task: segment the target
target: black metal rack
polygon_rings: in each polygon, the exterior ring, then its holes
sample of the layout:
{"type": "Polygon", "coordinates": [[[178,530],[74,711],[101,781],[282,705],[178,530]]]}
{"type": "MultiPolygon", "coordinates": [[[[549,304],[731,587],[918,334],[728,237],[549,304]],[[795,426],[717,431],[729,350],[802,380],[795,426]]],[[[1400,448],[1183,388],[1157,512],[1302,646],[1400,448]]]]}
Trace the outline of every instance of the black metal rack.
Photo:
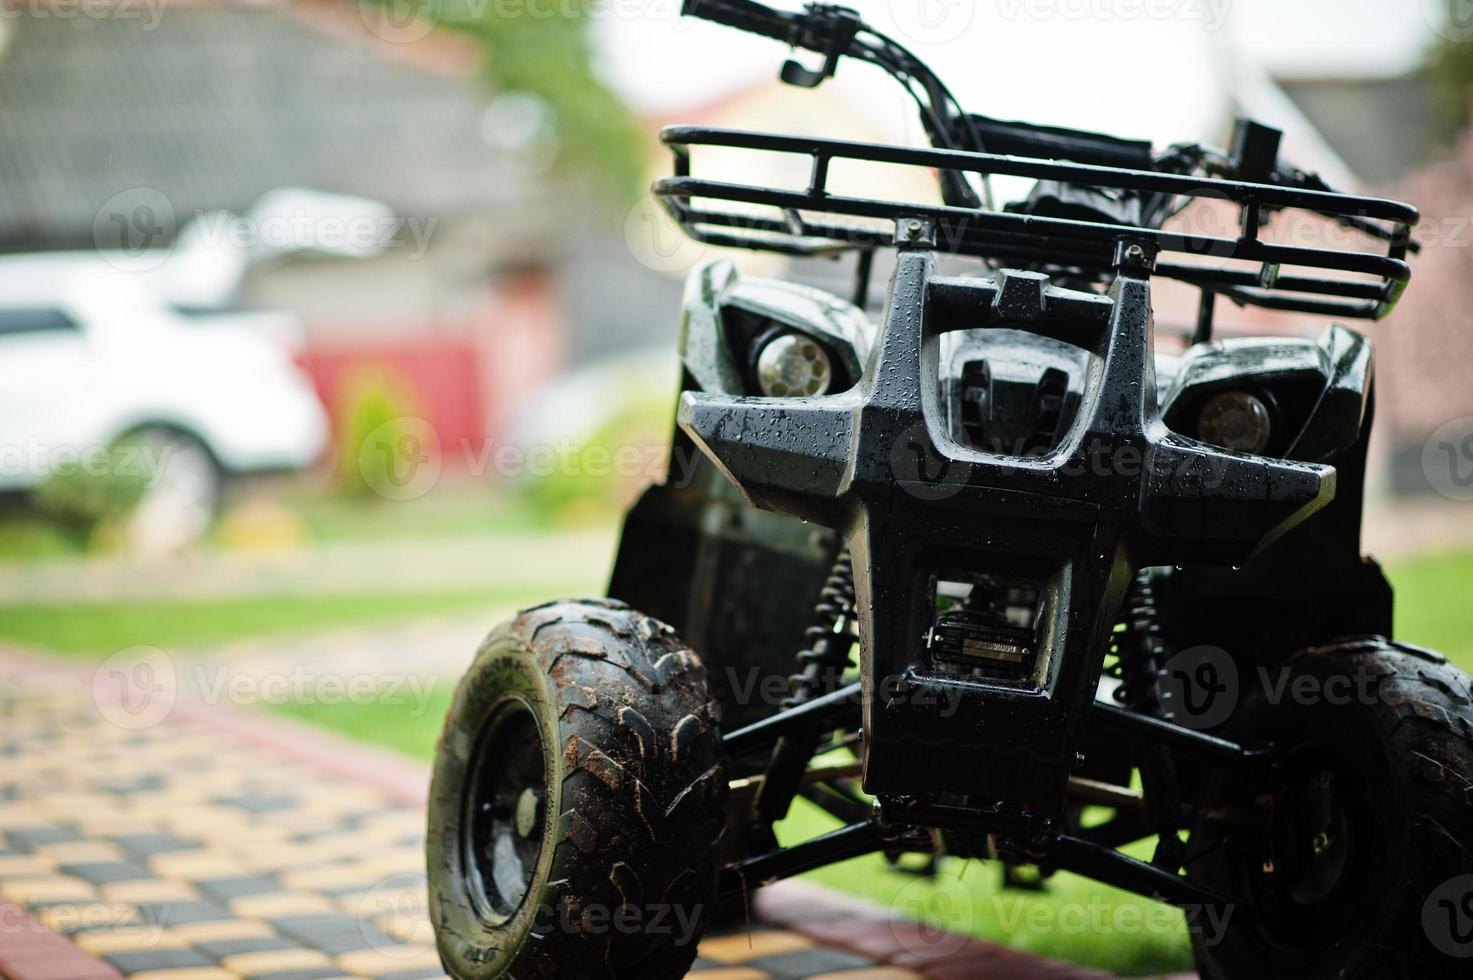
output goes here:
{"type": "Polygon", "coordinates": [[[675,175],[655,181],[653,193],[689,236],[709,244],[809,256],[919,242],[942,251],[1008,263],[1043,265],[1107,274],[1117,263],[1117,245],[1124,240],[1155,248],[1154,275],[1187,282],[1240,303],[1280,310],[1378,320],[1394,306],[1411,274],[1405,259],[1419,214],[1414,207],[1389,200],[1265,184],[964,151],[918,148],[700,127],[670,127],[660,137],[675,155],[675,175]],[[833,195],[826,187],[833,160],[851,160],[991,175],[1013,176],[1102,188],[1156,193],[1229,202],[1239,207],[1240,236],[1228,238],[1135,226],[1009,212],[833,195]],[[690,147],[718,147],[809,156],[812,174],[805,190],[792,190],[700,179],[691,175],[690,147]],[[1302,247],[1262,240],[1261,233],[1266,211],[1298,211],[1334,221],[1386,243],[1385,252],[1302,247]],[[696,207],[696,201],[724,201],[777,209],[777,216],[696,207]],[[1331,276],[1281,271],[1286,267],[1343,273],[1331,276]],[[1224,259],[1256,263],[1256,268],[1222,264],[1224,259]],[[864,219],[867,225],[838,222],[838,218],[864,219]],[[1191,257],[1218,261],[1179,261],[1191,257]]]}

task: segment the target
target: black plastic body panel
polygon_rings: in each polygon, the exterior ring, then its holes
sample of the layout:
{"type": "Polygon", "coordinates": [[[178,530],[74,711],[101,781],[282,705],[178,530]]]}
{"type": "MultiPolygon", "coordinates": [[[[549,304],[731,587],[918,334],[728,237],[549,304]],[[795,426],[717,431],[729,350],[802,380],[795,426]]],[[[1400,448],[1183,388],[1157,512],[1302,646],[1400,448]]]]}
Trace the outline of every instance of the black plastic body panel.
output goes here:
{"type": "MultiPolygon", "coordinates": [[[[722,696],[759,691],[792,670],[816,595],[843,537],[854,556],[864,678],[865,789],[873,794],[964,792],[1031,816],[1058,814],[1110,633],[1137,568],[1179,565],[1159,591],[1163,624],[1176,647],[1206,643],[1226,647],[1248,669],[1336,635],[1391,631],[1391,594],[1377,567],[1358,553],[1372,371],[1369,342],[1339,327],[1319,339],[1198,345],[1158,385],[1152,346],[1149,282],[1123,275],[1109,295],[1057,289],[1038,273],[1001,273],[996,280],[938,277],[928,252],[901,254],[883,328],[859,386],[834,395],[803,399],[756,398],[698,391],[688,376],[673,453],[704,453],[688,486],[654,486],[628,515],[610,593],[677,626],[705,657],[722,696]],[[1042,588],[1036,654],[1023,677],[964,676],[930,655],[922,639],[935,619],[937,580],[979,574],[1020,575],[1042,588]],[[956,399],[969,362],[991,358],[994,390],[1021,401],[1050,370],[1064,377],[1055,444],[1027,457],[966,444],[956,422],[956,399]],[[1221,451],[1192,439],[1196,405],[1226,387],[1277,393],[1274,453],[1260,458],[1221,451]]],[[[777,710],[776,698],[738,703],[728,729],[777,710]]]]}
{"type": "Polygon", "coordinates": [[[812,624],[817,595],[837,553],[838,537],[830,530],[753,508],[677,429],[672,451],[685,454],[688,471],[672,466],[671,473],[689,472],[688,482],[682,486],[664,483],[649,487],[626,516],[608,594],[676,627],[707,664],[710,682],[725,711],[722,727],[731,731],[778,711],[808,626],[812,624]]]}
{"type": "Polygon", "coordinates": [[[1162,421],[1155,380],[1149,281],[1122,274],[1108,296],[1058,289],[1038,274],[1004,272],[994,280],[938,277],[932,254],[918,249],[901,253],[880,336],[861,385],[846,393],[809,399],[762,399],[690,392],[681,397],[680,425],[754,504],[841,530],[854,558],[864,679],[865,789],[880,795],[942,790],[977,793],[1028,814],[1057,813],[1087,708],[1094,697],[1105,645],[1136,568],[1179,563],[1242,563],[1331,499],[1335,473],[1329,466],[1227,453],[1172,433],[1162,421]],[[1002,455],[960,445],[951,437],[941,397],[940,336],[950,330],[1016,328],[1070,342],[1091,352],[1085,398],[1058,447],[1040,457],[1002,455]],[[959,676],[932,663],[923,641],[935,618],[934,581],[950,571],[1014,574],[1021,569],[1044,590],[1035,674],[1014,683],[959,676]]]}

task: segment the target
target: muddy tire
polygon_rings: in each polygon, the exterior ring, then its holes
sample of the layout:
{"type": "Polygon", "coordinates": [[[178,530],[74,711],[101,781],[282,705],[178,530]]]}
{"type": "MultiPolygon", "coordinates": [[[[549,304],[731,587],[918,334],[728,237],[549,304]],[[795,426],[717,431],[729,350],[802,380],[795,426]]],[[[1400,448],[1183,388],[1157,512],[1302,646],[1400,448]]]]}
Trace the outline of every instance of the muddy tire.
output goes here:
{"type": "Polygon", "coordinates": [[[456,690],[435,762],[429,803],[427,856],[430,912],[444,969],[458,980],[560,978],[682,977],[695,957],[697,940],[714,904],[727,786],[721,758],[718,709],[708,692],[704,667],[671,628],[609,599],[554,603],[527,611],[492,631],[456,690]]]}
{"type": "Polygon", "coordinates": [[[1192,836],[1188,874],[1231,895],[1240,914],[1219,935],[1206,928],[1192,937],[1203,980],[1294,977],[1298,980],[1415,980],[1473,976],[1473,785],[1473,698],[1468,677],[1435,653],[1373,637],[1343,641],[1302,652],[1289,660],[1278,697],[1256,689],[1244,702],[1225,734],[1249,743],[1271,741],[1283,752],[1268,785],[1219,780],[1209,792],[1208,806],[1257,807],[1268,819],[1266,832],[1242,834],[1200,824],[1192,836]]]}

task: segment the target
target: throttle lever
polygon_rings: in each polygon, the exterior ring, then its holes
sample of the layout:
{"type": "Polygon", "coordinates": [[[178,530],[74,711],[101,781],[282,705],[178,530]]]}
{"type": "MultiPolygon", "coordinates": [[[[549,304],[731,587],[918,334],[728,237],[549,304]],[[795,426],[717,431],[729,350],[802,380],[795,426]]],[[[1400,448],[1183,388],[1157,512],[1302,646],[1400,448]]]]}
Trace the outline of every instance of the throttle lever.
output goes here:
{"type": "Polygon", "coordinates": [[[839,60],[849,53],[853,40],[864,24],[855,10],[834,4],[811,3],[806,6],[806,15],[800,26],[800,35],[794,45],[821,52],[825,59],[821,69],[810,69],[794,59],[787,60],[782,67],[780,77],[783,82],[802,88],[814,88],[835,74],[839,60]]]}

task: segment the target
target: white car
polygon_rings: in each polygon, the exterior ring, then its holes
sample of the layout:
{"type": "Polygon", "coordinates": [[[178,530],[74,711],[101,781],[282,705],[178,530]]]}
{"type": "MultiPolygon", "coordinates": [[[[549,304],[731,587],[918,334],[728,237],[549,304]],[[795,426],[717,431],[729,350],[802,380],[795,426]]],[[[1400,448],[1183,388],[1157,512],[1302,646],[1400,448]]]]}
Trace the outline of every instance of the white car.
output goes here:
{"type": "Polygon", "coordinates": [[[194,539],[210,524],[224,475],[308,467],[323,454],[328,428],[322,405],[281,337],[298,325],[283,314],[197,314],[175,309],[136,275],[113,266],[96,253],[15,255],[0,258],[0,490],[25,490],[40,484],[58,463],[71,459],[83,466],[107,464],[108,450],[126,436],[137,464],[145,468],[148,487],[131,523],[164,546],[194,539]]]}

